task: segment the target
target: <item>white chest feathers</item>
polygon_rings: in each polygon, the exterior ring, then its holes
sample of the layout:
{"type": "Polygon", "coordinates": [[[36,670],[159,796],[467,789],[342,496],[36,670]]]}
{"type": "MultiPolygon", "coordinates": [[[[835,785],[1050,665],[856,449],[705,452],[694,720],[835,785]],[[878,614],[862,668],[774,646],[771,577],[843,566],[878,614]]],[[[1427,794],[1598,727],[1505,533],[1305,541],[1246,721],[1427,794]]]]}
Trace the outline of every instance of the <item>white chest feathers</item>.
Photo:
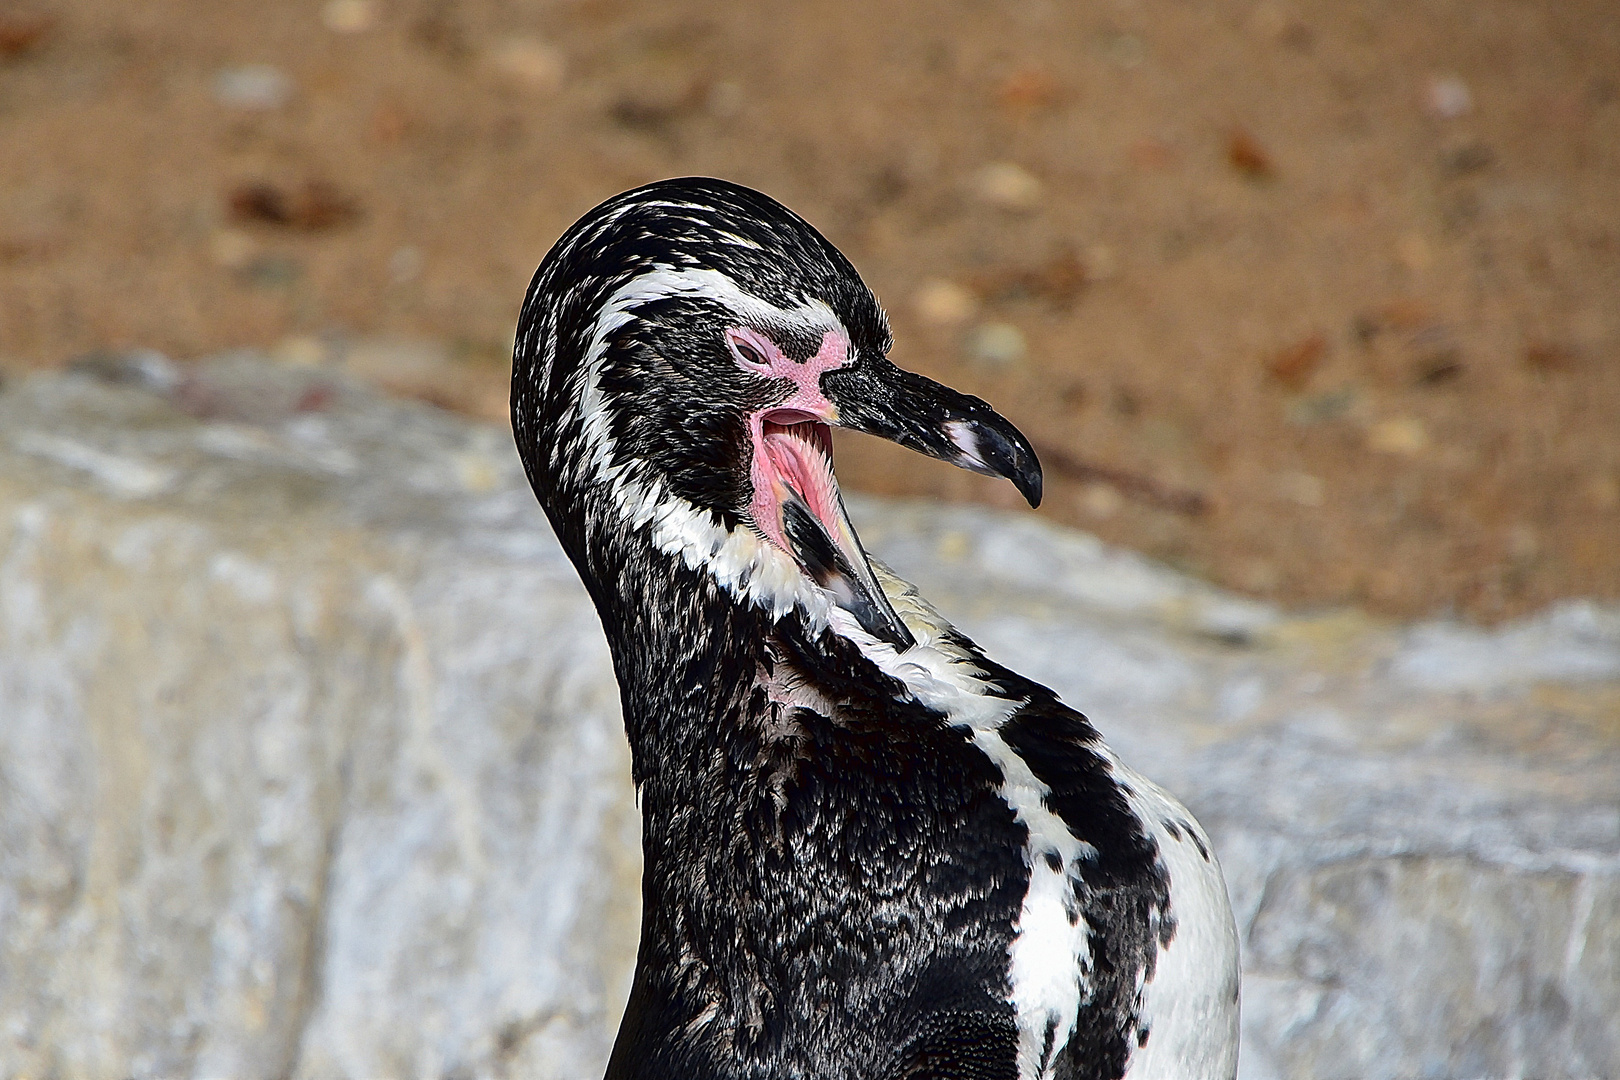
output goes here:
{"type": "Polygon", "coordinates": [[[1139,818],[1149,823],[1170,881],[1170,914],[1176,921],[1175,933],[1167,945],[1159,946],[1152,979],[1142,984],[1139,1030],[1147,1032],[1147,1041],[1132,1052],[1125,1075],[1128,1080],[1229,1080],[1236,1075],[1239,1035],[1240,964],[1236,929],[1221,869],[1202,827],[1179,802],[1152,782],[1117,764],[1116,774],[1127,787],[1130,805],[1139,818]]]}
{"type": "MultiPolygon", "coordinates": [[[[1050,1080],[1074,1031],[1080,1011],[1093,995],[1093,931],[1084,909],[1085,888],[1076,886],[1083,862],[1098,855],[1091,845],[1076,837],[1048,804],[1051,790],[1002,736],[1003,728],[1021,703],[995,696],[974,666],[974,658],[951,640],[949,623],[902,580],[874,561],[880,584],[917,642],[903,653],[869,636],[840,608],[832,607],[828,623],[880,668],[903,683],[913,697],[971,734],[974,744],[997,766],[1003,779],[998,792],[1027,830],[1025,860],[1031,875],[1009,950],[1008,984],[1019,1026],[1019,1080],[1050,1080]]],[[[1201,827],[1177,799],[1121,764],[1105,747],[1098,747],[1143,829],[1157,844],[1160,864],[1169,880],[1169,908],[1163,915],[1176,923],[1168,944],[1158,940],[1152,978],[1138,974],[1136,1039],[1125,1068],[1128,1080],[1232,1080],[1237,1062],[1239,962],[1236,932],[1222,873],[1201,827]]]]}

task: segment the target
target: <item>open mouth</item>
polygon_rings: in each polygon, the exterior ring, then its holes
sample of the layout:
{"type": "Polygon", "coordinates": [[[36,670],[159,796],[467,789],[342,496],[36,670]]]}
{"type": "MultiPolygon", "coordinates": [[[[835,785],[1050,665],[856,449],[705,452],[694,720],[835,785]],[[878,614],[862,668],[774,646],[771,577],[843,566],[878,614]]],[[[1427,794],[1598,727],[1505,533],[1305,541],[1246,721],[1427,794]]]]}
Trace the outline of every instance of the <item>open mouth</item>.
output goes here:
{"type": "Polygon", "coordinates": [[[770,478],[799,497],[818,520],[830,525],[839,513],[840,499],[832,464],[831,427],[803,414],[779,412],[761,416],[760,440],[768,465],[770,478]]]}
{"type": "Polygon", "coordinates": [[[845,510],[833,471],[831,428],[812,414],[783,408],[756,414],[751,425],[754,443],[752,519],[757,528],[798,562],[802,569],[871,634],[903,651],[915,642],[877,583],[845,510]]]}

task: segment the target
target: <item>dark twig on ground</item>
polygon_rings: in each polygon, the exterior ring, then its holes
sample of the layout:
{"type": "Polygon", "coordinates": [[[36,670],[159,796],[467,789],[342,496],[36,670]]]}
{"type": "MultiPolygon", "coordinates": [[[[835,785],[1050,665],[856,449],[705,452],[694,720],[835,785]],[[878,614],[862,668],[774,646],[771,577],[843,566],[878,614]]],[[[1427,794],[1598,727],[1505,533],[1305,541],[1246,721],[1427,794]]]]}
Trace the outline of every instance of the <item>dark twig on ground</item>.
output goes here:
{"type": "Polygon", "coordinates": [[[1043,465],[1064,477],[1073,481],[1103,483],[1115,489],[1123,496],[1153,507],[1189,516],[1202,516],[1210,511],[1210,501],[1203,493],[1164,484],[1146,475],[1084,461],[1069,453],[1048,444],[1037,447],[1037,453],[1043,465]]]}

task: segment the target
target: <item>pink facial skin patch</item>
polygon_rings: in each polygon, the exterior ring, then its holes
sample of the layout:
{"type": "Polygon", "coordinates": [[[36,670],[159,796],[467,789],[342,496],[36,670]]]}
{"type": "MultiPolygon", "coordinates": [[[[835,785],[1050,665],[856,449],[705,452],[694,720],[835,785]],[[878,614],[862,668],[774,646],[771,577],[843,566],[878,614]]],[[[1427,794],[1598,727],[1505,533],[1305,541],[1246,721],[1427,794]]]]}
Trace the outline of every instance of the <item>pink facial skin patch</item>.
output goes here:
{"type": "Polygon", "coordinates": [[[732,328],[725,337],[736,362],[746,370],[772,379],[786,379],[794,389],[783,402],[749,416],[753,453],[751,469],[753,492],[750,511],[755,526],[785,552],[793,552],[783,532],[782,505],[795,491],[836,542],[847,530],[832,469],[830,424],[838,421],[838,411],[819,388],[821,375],[850,363],[849,339],[840,331],[827,331],[816,354],[799,363],[786,356],[770,338],[750,328],[732,328]]]}

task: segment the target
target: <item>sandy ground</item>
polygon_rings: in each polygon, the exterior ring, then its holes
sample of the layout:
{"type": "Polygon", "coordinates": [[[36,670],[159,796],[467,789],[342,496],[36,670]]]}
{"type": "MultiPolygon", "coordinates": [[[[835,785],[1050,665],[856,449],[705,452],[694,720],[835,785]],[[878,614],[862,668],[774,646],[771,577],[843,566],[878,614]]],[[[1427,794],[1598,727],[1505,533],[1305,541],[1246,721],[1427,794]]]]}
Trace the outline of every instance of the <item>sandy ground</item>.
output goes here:
{"type": "MultiPolygon", "coordinates": [[[[714,173],[768,190],[818,224],[857,264],[892,312],[896,360],[988,397],[1037,441],[1047,465],[1049,513],[1236,588],[1298,606],[1354,603],[1392,614],[1457,612],[1491,621],[1573,594],[1620,598],[1620,10],[1611,0],[1575,2],[993,2],[738,4],[404,0],[0,3],[0,353],[8,370],[61,364],[93,349],[151,346],[183,359],[246,343],[317,361],[373,336],[433,341],[413,377],[418,392],[473,412],[500,412],[505,353],[525,283],[549,244],[582,210],[619,189],[667,175],[714,173]]],[[[1011,490],[854,438],[839,450],[849,487],[1008,502],[1011,490]]]]}

